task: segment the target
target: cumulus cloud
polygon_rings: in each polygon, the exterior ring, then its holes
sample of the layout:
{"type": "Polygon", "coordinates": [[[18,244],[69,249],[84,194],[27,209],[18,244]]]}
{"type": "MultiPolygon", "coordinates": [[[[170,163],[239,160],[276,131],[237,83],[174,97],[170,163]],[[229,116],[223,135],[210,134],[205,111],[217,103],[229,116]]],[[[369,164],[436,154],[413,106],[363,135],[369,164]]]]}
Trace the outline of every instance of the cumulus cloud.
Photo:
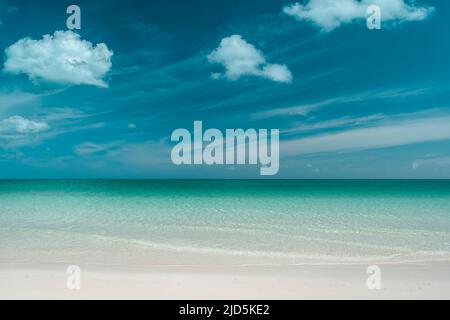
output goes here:
{"type": "MultiPolygon", "coordinates": [[[[225,77],[230,80],[236,80],[243,76],[257,76],[266,78],[276,82],[289,83],[292,79],[292,75],[288,67],[284,65],[267,63],[263,53],[252,45],[243,39],[241,35],[234,35],[222,39],[219,47],[208,55],[208,62],[220,64],[224,66],[226,70],[224,74],[225,77]]],[[[218,78],[222,75],[214,72],[213,76],[214,80],[218,78]]]]}
{"type": "Polygon", "coordinates": [[[27,38],[22,39],[9,47],[5,50],[6,58],[4,66],[4,70],[9,73],[16,74],[26,74],[30,79],[37,80],[42,80],[54,83],[69,85],[92,85],[100,87],[107,87],[107,83],[103,79],[112,67],[111,59],[114,53],[108,49],[107,44],[102,43],[95,45],[87,41],[81,39],[79,35],[71,31],[57,31],[52,35],[44,35],[42,39],[38,40],[27,38]]]}
{"type": "Polygon", "coordinates": [[[414,1],[396,0],[342,0],[338,1],[330,0],[310,0],[305,4],[294,3],[283,8],[284,13],[293,17],[299,20],[311,22],[326,32],[330,31],[342,25],[366,18],[366,11],[369,5],[376,5],[380,7],[382,21],[391,22],[419,21],[424,19],[435,9],[432,7],[428,7],[416,5],[414,1]]]}
{"type": "Polygon", "coordinates": [[[49,129],[49,125],[46,122],[34,121],[16,115],[2,120],[0,123],[0,133],[6,133],[15,134],[17,133],[22,134],[35,133],[47,130],[49,129]]]}

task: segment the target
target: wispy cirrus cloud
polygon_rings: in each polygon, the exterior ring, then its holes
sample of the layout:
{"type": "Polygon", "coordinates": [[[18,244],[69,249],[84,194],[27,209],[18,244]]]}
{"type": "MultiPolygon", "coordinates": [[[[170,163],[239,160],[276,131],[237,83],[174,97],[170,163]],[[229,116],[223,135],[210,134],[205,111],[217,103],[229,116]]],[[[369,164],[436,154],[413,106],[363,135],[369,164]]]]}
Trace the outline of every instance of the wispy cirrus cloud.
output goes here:
{"type": "Polygon", "coordinates": [[[23,115],[14,115],[4,118],[0,118],[0,149],[19,149],[23,147],[33,146],[41,144],[46,141],[67,133],[79,131],[92,130],[102,128],[105,124],[101,122],[93,122],[89,119],[94,114],[88,114],[78,110],[70,108],[44,108],[40,107],[38,113],[33,113],[27,116],[23,115]]]}
{"type": "Polygon", "coordinates": [[[335,119],[328,120],[311,123],[300,123],[296,125],[292,128],[281,131],[281,134],[292,135],[304,132],[309,132],[317,130],[330,129],[336,128],[343,127],[349,128],[362,125],[368,125],[366,124],[386,119],[387,116],[380,114],[371,115],[359,117],[352,117],[348,116],[335,119]]]}
{"type": "Polygon", "coordinates": [[[30,93],[21,91],[14,91],[12,92],[0,92],[0,117],[13,113],[17,112],[16,110],[20,108],[27,108],[27,107],[39,105],[40,101],[40,96],[35,94],[30,93]]]}
{"type": "Polygon", "coordinates": [[[87,41],[81,39],[79,35],[70,31],[57,31],[52,35],[44,35],[42,39],[36,40],[25,38],[18,41],[5,50],[6,59],[4,65],[5,72],[13,74],[24,74],[33,80],[38,80],[65,85],[91,85],[101,87],[108,87],[107,83],[103,79],[112,67],[111,57],[113,56],[113,52],[109,50],[106,44],[102,43],[95,45],[87,41]]]}
{"type": "Polygon", "coordinates": [[[119,141],[113,141],[115,142],[104,143],[84,142],[80,144],[75,146],[74,151],[77,155],[84,157],[86,157],[101,154],[112,150],[119,147],[124,143],[119,141]]]}
{"type": "Polygon", "coordinates": [[[256,112],[250,116],[255,120],[268,119],[270,118],[284,116],[307,116],[314,111],[324,107],[344,104],[361,102],[380,99],[380,100],[412,97],[424,94],[432,90],[432,87],[422,87],[417,88],[395,89],[375,90],[334,97],[326,98],[318,101],[292,106],[279,108],[275,108],[268,110],[256,112]]]}
{"type": "Polygon", "coordinates": [[[418,5],[415,1],[399,0],[342,0],[338,1],[330,0],[309,0],[306,4],[294,3],[283,8],[284,13],[300,21],[309,21],[326,33],[339,27],[344,24],[348,24],[366,18],[366,10],[369,5],[377,5],[380,7],[383,21],[392,22],[420,21],[425,19],[434,11],[434,7],[418,5]]]}
{"type": "MultiPolygon", "coordinates": [[[[243,76],[254,76],[266,78],[276,82],[289,83],[292,79],[292,74],[286,65],[267,63],[266,59],[261,51],[257,49],[251,44],[244,40],[241,35],[233,35],[222,39],[219,47],[209,54],[208,57],[209,62],[219,64],[226,68],[224,75],[228,80],[236,80],[243,76]]],[[[218,78],[222,74],[213,74],[213,78],[218,78]]]]}
{"type": "Polygon", "coordinates": [[[447,113],[441,116],[432,116],[426,117],[422,112],[420,115],[412,119],[406,116],[402,119],[398,119],[392,120],[388,119],[366,127],[346,130],[332,133],[321,134],[303,138],[299,138],[285,141],[281,145],[281,154],[287,157],[291,156],[324,153],[348,152],[352,151],[377,149],[428,142],[446,140],[450,140],[450,117],[447,113]]]}

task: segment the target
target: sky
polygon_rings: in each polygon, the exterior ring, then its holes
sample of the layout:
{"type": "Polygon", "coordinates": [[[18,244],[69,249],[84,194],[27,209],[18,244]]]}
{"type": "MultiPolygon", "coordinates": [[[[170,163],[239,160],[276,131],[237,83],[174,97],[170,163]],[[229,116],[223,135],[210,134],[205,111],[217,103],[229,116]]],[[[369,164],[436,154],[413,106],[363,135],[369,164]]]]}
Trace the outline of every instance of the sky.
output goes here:
{"type": "Polygon", "coordinates": [[[78,1],[28,1],[0,0],[0,47],[2,60],[0,64],[0,179],[68,178],[107,178],[116,179],[155,178],[261,178],[259,167],[254,165],[176,166],[171,162],[172,132],[178,128],[193,130],[194,120],[202,121],[205,128],[260,128],[280,130],[280,173],[270,178],[327,179],[381,179],[388,178],[423,179],[450,178],[450,1],[424,0],[316,0],[294,1],[282,0],[112,1],[100,0],[78,1]],[[366,8],[374,3],[381,9],[381,30],[368,30],[366,23],[366,8]],[[81,8],[81,30],[69,30],[66,23],[68,6],[74,4],[81,8]]]}

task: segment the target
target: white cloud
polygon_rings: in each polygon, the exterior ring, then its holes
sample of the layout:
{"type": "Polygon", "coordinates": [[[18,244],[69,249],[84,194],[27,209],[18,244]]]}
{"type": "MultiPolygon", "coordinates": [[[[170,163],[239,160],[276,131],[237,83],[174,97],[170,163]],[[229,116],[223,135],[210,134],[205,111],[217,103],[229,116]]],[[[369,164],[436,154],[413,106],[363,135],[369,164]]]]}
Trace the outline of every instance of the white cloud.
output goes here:
{"type": "Polygon", "coordinates": [[[384,148],[434,141],[445,140],[450,140],[450,116],[428,118],[409,120],[404,120],[382,123],[375,126],[348,130],[335,133],[317,135],[315,136],[291,140],[285,142],[281,144],[281,150],[280,155],[287,156],[313,154],[331,152],[343,152],[384,148]]]}
{"type": "Polygon", "coordinates": [[[31,79],[45,80],[52,83],[78,85],[92,85],[102,87],[107,87],[107,83],[103,79],[112,67],[111,58],[113,54],[103,42],[94,46],[89,42],[81,39],[79,35],[70,31],[57,31],[52,35],[44,35],[42,40],[35,40],[28,38],[22,39],[9,47],[5,50],[6,58],[4,66],[5,71],[14,74],[26,74],[31,79]]]}
{"type": "Polygon", "coordinates": [[[265,77],[277,82],[290,82],[292,79],[292,75],[290,71],[286,65],[274,64],[267,64],[267,65],[263,67],[262,74],[265,77]]]}
{"type": "Polygon", "coordinates": [[[28,145],[34,144],[39,142],[41,138],[40,135],[51,129],[47,122],[41,121],[36,121],[25,118],[21,116],[16,115],[0,120],[0,149],[9,149],[14,148],[19,146],[28,145]]]}
{"type": "Polygon", "coordinates": [[[351,23],[357,20],[366,19],[366,10],[369,5],[376,5],[380,7],[382,20],[386,22],[394,22],[417,21],[423,20],[435,9],[432,7],[428,7],[416,5],[414,1],[396,0],[342,0],[338,1],[332,0],[311,0],[305,5],[297,3],[292,4],[283,8],[284,13],[300,20],[311,22],[326,32],[330,31],[344,24],[351,23]]]}
{"type": "MultiPolygon", "coordinates": [[[[289,83],[292,79],[292,75],[288,67],[284,65],[267,63],[263,53],[257,49],[251,44],[247,42],[239,35],[233,35],[222,39],[219,47],[209,54],[208,57],[209,62],[223,65],[226,68],[225,77],[231,80],[236,80],[243,76],[257,76],[266,78],[276,82],[289,83]]],[[[215,79],[219,78],[219,74],[216,73],[212,75],[215,79]]]]}
{"type": "Polygon", "coordinates": [[[16,115],[0,121],[0,133],[5,134],[14,134],[18,133],[21,134],[36,133],[48,130],[50,126],[46,122],[34,121],[16,115]]]}

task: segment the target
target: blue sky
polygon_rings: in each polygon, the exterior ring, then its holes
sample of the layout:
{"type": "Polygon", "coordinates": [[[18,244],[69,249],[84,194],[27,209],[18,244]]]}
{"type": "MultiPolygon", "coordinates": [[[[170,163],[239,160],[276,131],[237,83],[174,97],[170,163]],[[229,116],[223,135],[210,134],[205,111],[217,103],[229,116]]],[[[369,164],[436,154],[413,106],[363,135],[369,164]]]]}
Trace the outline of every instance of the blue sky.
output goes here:
{"type": "Polygon", "coordinates": [[[81,9],[81,30],[74,30],[79,36],[68,31],[66,25],[66,9],[73,1],[0,1],[0,49],[3,53],[0,76],[0,178],[259,178],[259,168],[255,166],[176,166],[171,163],[171,133],[178,128],[192,129],[194,120],[202,120],[205,128],[280,128],[280,170],[276,178],[450,178],[450,3],[446,1],[367,0],[253,1],[76,1],[81,9]],[[368,4],[379,4],[382,15],[382,30],[367,30],[364,10],[368,4]]]}

